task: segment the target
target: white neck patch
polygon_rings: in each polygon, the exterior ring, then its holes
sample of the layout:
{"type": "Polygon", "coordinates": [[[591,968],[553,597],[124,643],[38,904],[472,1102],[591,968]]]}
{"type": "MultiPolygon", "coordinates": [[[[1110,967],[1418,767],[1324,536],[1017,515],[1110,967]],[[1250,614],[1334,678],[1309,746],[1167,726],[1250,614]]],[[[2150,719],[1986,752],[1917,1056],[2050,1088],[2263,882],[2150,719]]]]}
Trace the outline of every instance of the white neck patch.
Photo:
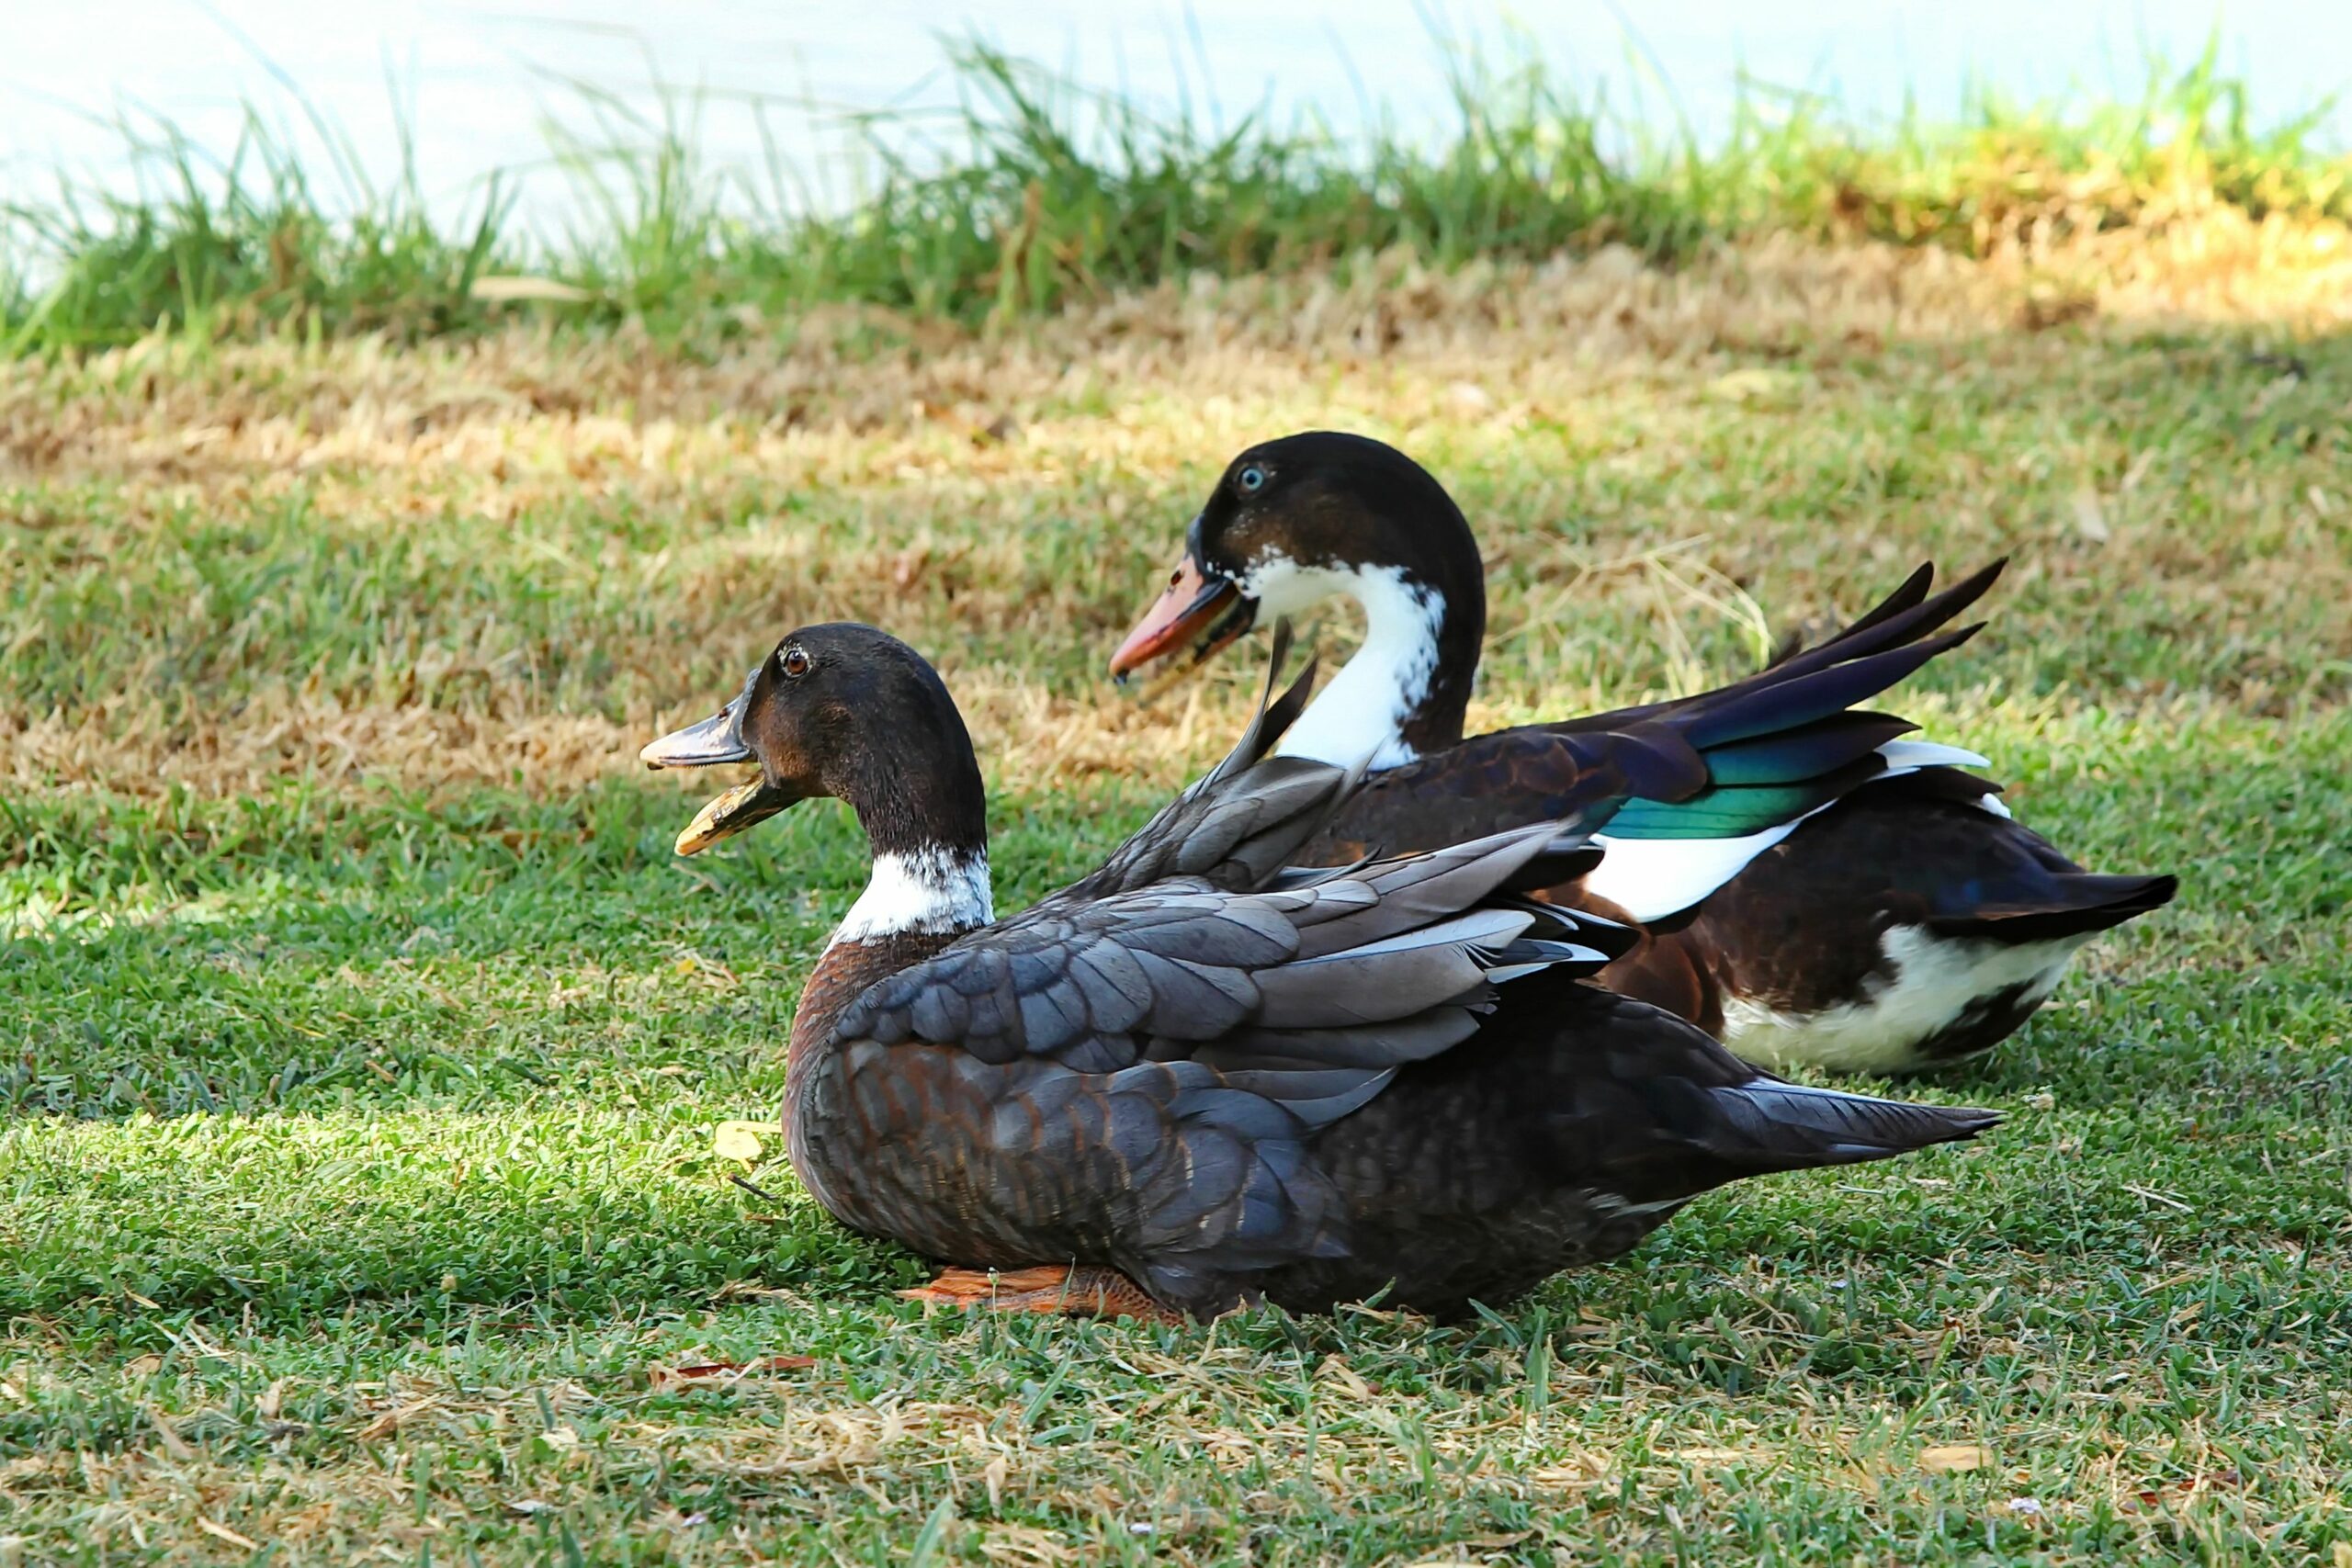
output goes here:
{"type": "Polygon", "coordinates": [[[1366,633],[1361,649],[1317,695],[1281,741],[1276,752],[1349,767],[1369,757],[1373,772],[1414,761],[1418,754],[1402,738],[1401,726],[1430,691],[1439,660],[1438,632],[1445,613],[1442,596],[1428,585],[1408,581],[1400,567],[1303,568],[1278,553],[1262,558],[1239,582],[1242,592],[1259,603],[1261,615],[1295,615],[1323,599],[1344,596],[1355,600],[1366,615],[1366,633]]]}
{"type": "Polygon", "coordinates": [[[876,856],[866,887],[833,934],[831,942],[865,941],[904,933],[941,934],[978,929],[993,921],[992,892],[987,854],[933,848],[909,854],[888,853],[876,856]]]}

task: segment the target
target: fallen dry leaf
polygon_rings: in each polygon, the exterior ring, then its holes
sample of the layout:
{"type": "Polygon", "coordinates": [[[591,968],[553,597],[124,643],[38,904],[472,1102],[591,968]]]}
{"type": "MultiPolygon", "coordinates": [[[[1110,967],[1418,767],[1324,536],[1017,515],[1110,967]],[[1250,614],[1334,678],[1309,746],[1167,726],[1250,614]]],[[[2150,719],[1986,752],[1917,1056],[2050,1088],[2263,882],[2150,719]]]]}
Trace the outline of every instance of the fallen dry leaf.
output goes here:
{"type": "Polygon", "coordinates": [[[255,1551],[259,1550],[258,1542],[224,1525],[198,1517],[195,1522],[199,1529],[215,1538],[246,1551],[255,1551]]]}
{"type": "Polygon", "coordinates": [[[1363,1399],[1374,1397],[1375,1391],[1373,1386],[1336,1354],[1328,1355],[1318,1368],[1318,1374],[1329,1377],[1353,1397],[1363,1399]]]}
{"type": "Polygon", "coordinates": [[[775,1355],[746,1363],[724,1362],[695,1363],[673,1368],[654,1367],[650,1374],[651,1384],[657,1388],[692,1382],[738,1379],[762,1373],[807,1370],[817,1365],[816,1358],[803,1355],[775,1355]]]}
{"type": "Polygon", "coordinates": [[[123,1376],[135,1381],[146,1379],[160,1371],[164,1359],[158,1354],[150,1352],[134,1358],[124,1365],[123,1376]]]}
{"type": "Polygon", "coordinates": [[[740,1160],[748,1166],[757,1165],[763,1152],[762,1135],[767,1129],[767,1123],[730,1119],[719,1123],[714,1133],[713,1150],[718,1158],[740,1160]]]}
{"type": "Polygon", "coordinates": [[[1984,1466],[1989,1457],[1981,1446],[1970,1444],[1931,1446],[1923,1450],[1919,1457],[1920,1468],[1932,1472],[1961,1472],[1975,1471],[1984,1466]]]}
{"type": "Polygon", "coordinates": [[[1586,1454],[1573,1457],[1568,1462],[1534,1471],[1532,1478],[1540,1484],[1572,1488],[1585,1488],[1597,1484],[1610,1474],[1607,1461],[1599,1455],[1586,1454]]]}
{"type": "Polygon", "coordinates": [[[179,1435],[161,1413],[151,1406],[146,1412],[147,1417],[164,1449],[173,1459],[183,1461],[192,1461],[196,1456],[195,1451],[179,1435]]]}
{"type": "Polygon", "coordinates": [[[2089,542],[2104,544],[2111,538],[2111,529],[2107,520],[2101,500],[2096,491],[2087,488],[2075,490],[2071,499],[2075,530],[2079,536],[2089,542]]]}
{"type": "Polygon", "coordinates": [[[427,1396],[379,1413],[357,1434],[361,1442],[372,1442],[392,1435],[404,1424],[438,1404],[437,1398],[427,1396]]]}

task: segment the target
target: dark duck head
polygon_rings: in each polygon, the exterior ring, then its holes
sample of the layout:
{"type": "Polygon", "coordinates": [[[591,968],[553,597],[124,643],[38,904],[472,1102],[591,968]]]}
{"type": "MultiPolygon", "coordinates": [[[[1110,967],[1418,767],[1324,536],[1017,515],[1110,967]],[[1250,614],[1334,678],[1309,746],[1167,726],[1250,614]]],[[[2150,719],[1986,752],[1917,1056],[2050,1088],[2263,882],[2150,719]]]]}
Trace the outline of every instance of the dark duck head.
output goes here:
{"type": "Polygon", "coordinates": [[[1309,432],[1255,446],[1233,459],[1188,531],[1184,549],[1167,587],[1112,658],[1116,678],[1161,661],[1179,672],[1203,664],[1268,615],[1293,615],[1327,597],[1352,597],[1367,617],[1363,646],[1284,739],[1283,751],[1346,765],[1369,757],[1375,768],[1393,765],[1459,740],[1485,627],[1483,564],[1466,519],[1436,479],[1405,454],[1370,438],[1337,432],[1309,432]]]}
{"type": "Polygon", "coordinates": [[[759,773],[710,800],[676,840],[677,852],[688,856],[810,797],[840,798],[855,812],[870,840],[874,864],[869,885],[835,935],[835,942],[870,942],[904,936],[944,937],[986,925],[992,919],[983,785],[967,731],[949,693],[931,667],[902,642],[869,626],[835,622],[792,631],[752,672],[740,694],[716,716],[647,744],[640,759],[655,769],[756,762],[759,773]]]}

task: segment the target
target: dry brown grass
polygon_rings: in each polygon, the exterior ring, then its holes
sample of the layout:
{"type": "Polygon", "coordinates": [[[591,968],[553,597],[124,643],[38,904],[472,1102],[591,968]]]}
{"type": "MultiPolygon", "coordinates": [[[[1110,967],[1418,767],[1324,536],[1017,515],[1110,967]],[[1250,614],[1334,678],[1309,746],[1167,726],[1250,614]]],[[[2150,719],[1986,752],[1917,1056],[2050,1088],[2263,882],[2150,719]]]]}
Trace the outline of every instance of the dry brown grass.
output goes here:
{"type": "MultiPolygon", "coordinates": [[[[12,551],[8,660],[81,659],[70,701],[13,700],[0,717],[14,786],[248,793],[274,777],[389,778],[416,788],[498,781],[563,789],[624,767],[647,730],[709,702],[713,679],[792,620],[838,614],[887,622],[948,665],[986,746],[1016,785],[1128,768],[1171,778],[1211,751],[1233,716],[1236,681],[1191,694],[1171,725],[1073,675],[1096,659],[1173,542],[1192,491],[1223,457],[1262,436],[1313,423],[1358,427],[1444,458],[1442,471],[1509,473],[1510,516],[1481,530],[1525,598],[1498,605],[1495,641],[1544,665],[1540,688],[1505,677],[1486,714],[1599,705],[1623,684],[1555,633],[1576,612],[1678,636],[1683,616],[1723,619],[1679,591],[1657,596],[1674,547],[1704,546],[1689,563],[1769,588],[1776,621],[1855,604],[1907,566],[1920,545],[1893,530],[1854,552],[1849,532],[1810,540],[1754,525],[1800,477],[1758,470],[1731,513],[1675,515],[1676,495],[1572,538],[1544,525],[1576,505],[1558,468],[1671,477],[1723,464],[1722,432],[1826,391],[1823,420],[1871,398],[1889,351],[1943,352],[1941,378],[2063,377],[2092,344],[2119,351],[2188,331],[2324,336],[2352,320],[2352,251],[2341,228],[2251,221],[2227,208],[2157,238],[2107,235],[1972,262],[1940,250],[1758,242],[1669,274],[1623,254],[1439,276],[1398,261],[1347,287],[1313,278],[1159,290],[989,341],[844,310],[813,320],[795,345],[689,364],[625,341],[596,347],[518,334],[394,352],[379,344],[206,350],[160,341],[70,367],[19,363],[0,372],[0,502],[34,551],[12,551]],[[288,607],[266,596],[190,653],[170,626],[62,625],[28,576],[118,574],[189,517],[232,524],[300,507],[319,531],[364,553],[422,539],[582,600],[574,621],[530,646],[489,606],[463,619],[416,607],[399,643],[363,660],[285,630],[288,607]],[[1068,528],[1071,510],[1101,538],[1091,573],[1035,562],[1036,530],[1068,528]],[[605,525],[616,512],[662,518],[654,543],[605,525]],[[610,671],[593,684],[548,673],[566,659],[610,671]]],[[[2237,504],[2305,516],[2252,558],[2214,538],[2128,525],[2164,513],[2140,466],[2102,480],[2098,453],[2058,450],[2041,459],[2081,473],[2027,476],[2084,494],[2120,536],[2095,565],[2161,581],[2178,613],[2261,622],[2289,601],[2352,592],[2340,552],[2342,497],[2276,470],[2246,480],[2237,504]]],[[[2090,590],[2063,549],[2029,561],[2009,589],[2079,597],[2090,590]]],[[[1957,495],[1941,536],[1981,556],[2009,543],[1957,495]]],[[[2255,671],[2256,698],[2292,696],[2286,671],[2255,671]]],[[[1934,364],[1895,389],[1937,396],[1934,364]]],[[[1677,658],[1673,679],[1702,679],[1699,660],[1677,658]]],[[[1865,435],[1854,461],[1887,461],[1865,435]]]]}

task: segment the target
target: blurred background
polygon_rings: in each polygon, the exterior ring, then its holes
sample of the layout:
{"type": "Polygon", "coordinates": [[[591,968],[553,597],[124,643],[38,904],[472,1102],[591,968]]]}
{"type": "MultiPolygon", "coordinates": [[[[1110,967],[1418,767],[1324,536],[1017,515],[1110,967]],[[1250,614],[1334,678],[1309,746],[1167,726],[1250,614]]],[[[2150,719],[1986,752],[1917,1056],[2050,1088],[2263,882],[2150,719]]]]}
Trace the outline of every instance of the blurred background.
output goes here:
{"type": "Polygon", "coordinates": [[[1979,255],[2040,224],[2045,236],[2155,223],[2219,200],[2252,215],[2343,217],[2341,62],[2352,56],[2352,13],[2271,2],[2217,9],[2194,0],[2044,6],[1817,5],[1784,16],[1720,0],[1640,8],[1595,2],[1519,11],[1477,0],[1368,0],[1339,9],[1301,0],[1100,7],[988,0],[956,10],[882,0],[844,26],[836,6],[664,6],[657,26],[617,0],[526,0],[493,7],[362,0],[324,26],[294,0],[127,0],[108,6],[21,8],[0,73],[0,332],[21,348],[123,344],[168,321],[231,337],[288,322],[327,334],[481,325],[518,303],[672,335],[775,321],[827,300],[976,323],[1088,301],[1201,270],[1232,276],[1394,252],[1447,266],[1624,243],[1659,262],[1713,240],[1772,231],[1931,244],[1979,255]]]}
{"type": "Polygon", "coordinates": [[[755,6],[682,0],[648,11],[623,0],[522,0],[489,5],[352,0],[326,28],[301,0],[112,0],[112,4],[15,7],[0,83],[0,187],[21,197],[63,168],[121,185],[131,173],[123,120],[141,141],[169,125],[209,153],[226,157],[257,108],[298,145],[317,139],[314,108],[367,170],[389,176],[412,152],[427,198],[443,210],[477,197],[493,170],[523,178],[525,211],[559,225],[579,194],[567,181],[530,177],[596,134],[593,100],[655,122],[690,104],[697,154],[765,194],[783,159],[791,197],[837,204],[851,198],[872,138],[920,159],[965,100],[943,43],[977,39],[1092,92],[1227,132],[1251,117],[1282,131],[1313,127],[1347,141],[1383,131],[1431,140],[1456,124],[1447,67],[1533,50],[1582,93],[1651,128],[1686,126],[1710,142],[1728,135],[1744,107],[1815,99],[1867,124],[1956,117],[1990,96],[2015,104],[2137,99],[2155,61],[2184,67],[2213,46],[2215,66],[2273,111],[2316,105],[2339,89],[2352,51],[2352,9],[2278,0],[2087,0],[2062,5],[2010,0],[1962,6],[1845,0],[1773,8],[1722,0],[1629,6],[1595,0],[1511,6],[1487,0],[1363,0],[1340,9],[1310,0],[1205,0],[1087,6],[1069,0],[980,0],[954,6],[891,0],[842,7],[807,0],[755,6]]]}

